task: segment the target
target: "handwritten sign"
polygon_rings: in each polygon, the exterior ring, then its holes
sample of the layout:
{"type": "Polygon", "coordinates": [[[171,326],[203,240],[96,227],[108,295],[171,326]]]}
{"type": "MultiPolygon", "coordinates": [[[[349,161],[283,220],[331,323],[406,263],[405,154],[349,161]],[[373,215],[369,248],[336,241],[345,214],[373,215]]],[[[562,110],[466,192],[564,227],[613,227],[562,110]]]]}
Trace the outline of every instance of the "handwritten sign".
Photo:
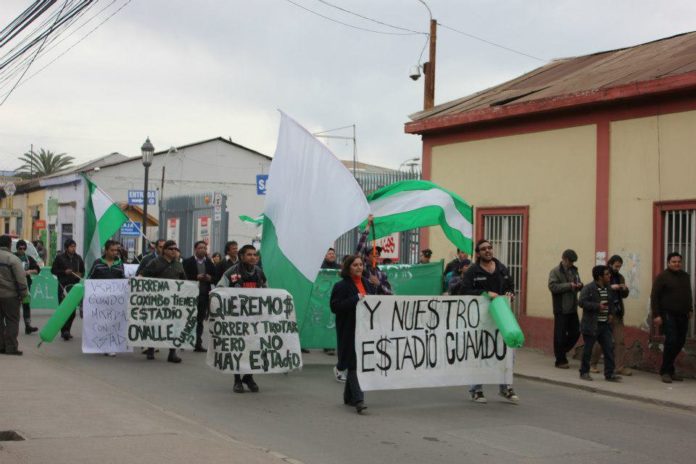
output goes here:
{"type": "Polygon", "coordinates": [[[83,324],[82,347],[83,353],[109,353],[128,352],[133,350],[127,344],[128,321],[127,312],[128,293],[129,289],[128,280],[122,279],[105,280],[89,279],[85,281],[85,293],[83,303],[84,320],[83,324]]]}
{"type": "Polygon", "coordinates": [[[513,367],[513,354],[505,344],[488,311],[488,300],[482,297],[460,296],[413,297],[393,296],[366,296],[357,304],[355,340],[359,380],[363,390],[374,390],[465,385],[472,384],[491,384],[512,383],[513,367]]]}
{"type": "Polygon", "coordinates": [[[282,373],[302,368],[301,350],[293,300],[291,295],[283,289],[217,288],[210,293],[210,308],[207,326],[211,336],[207,357],[207,365],[224,373],[246,374],[269,373],[282,373]]]}
{"type": "Polygon", "coordinates": [[[199,291],[197,282],[181,280],[148,278],[130,278],[129,283],[128,316],[129,317],[128,340],[129,346],[161,348],[178,348],[193,349],[195,344],[195,336],[197,309],[197,299],[199,291]]]}

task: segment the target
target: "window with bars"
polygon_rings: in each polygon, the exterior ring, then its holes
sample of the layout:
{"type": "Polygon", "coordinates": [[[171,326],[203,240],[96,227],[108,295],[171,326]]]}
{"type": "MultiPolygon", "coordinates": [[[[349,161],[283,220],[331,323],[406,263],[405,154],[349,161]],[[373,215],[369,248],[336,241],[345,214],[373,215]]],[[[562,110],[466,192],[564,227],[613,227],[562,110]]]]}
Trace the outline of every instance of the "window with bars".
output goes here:
{"type": "Polygon", "coordinates": [[[481,209],[477,210],[478,230],[478,238],[487,238],[494,247],[494,253],[497,259],[505,265],[509,270],[514,283],[516,297],[512,306],[516,314],[524,313],[524,301],[526,281],[526,249],[528,210],[524,207],[519,208],[493,209],[481,209]]]}
{"type": "MultiPolygon", "coordinates": [[[[692,294],[696,289],[696,258],[694,253],[696,244],[696,209],[664,210],[662,218],[662,255],[665,259],[670,252],[679,252],[682,256],[682,269],[690,275],[691,280],[692,294]]],[[[696,338],[696,329],[693,319],[691,320],[688,337],[692,338],[696,338]]]]}

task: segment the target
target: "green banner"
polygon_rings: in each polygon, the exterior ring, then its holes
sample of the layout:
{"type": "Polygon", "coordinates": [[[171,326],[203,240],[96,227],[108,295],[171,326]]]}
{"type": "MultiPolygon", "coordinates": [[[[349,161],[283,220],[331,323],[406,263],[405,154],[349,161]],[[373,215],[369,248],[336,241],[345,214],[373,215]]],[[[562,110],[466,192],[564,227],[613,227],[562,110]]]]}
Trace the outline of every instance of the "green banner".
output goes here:
{"type": "Polygon", "coordinates": [[[51,267],[42,267],[40,273],[37,275],[32,277],[31,296],[31,307],[34,309],[48,309],[55,310],[58,305],[58,282],[56,278],[51,272],[51,267]]]}
{"type": "MultiPolygon", "coordinates": [[[[329,305],[330,297],[334,284],[340,280],[339,270],[323,269],[318,275],[313,286],[308,308],[296,307],[301,346],[306,349],[336,348],[335,317],[331,312],[329,305]]],[[[428,264],[379,266],[386,272],[395,295],[440,295],[442,291],[442,275],[444,262],[440,261],[428,264]]]]}

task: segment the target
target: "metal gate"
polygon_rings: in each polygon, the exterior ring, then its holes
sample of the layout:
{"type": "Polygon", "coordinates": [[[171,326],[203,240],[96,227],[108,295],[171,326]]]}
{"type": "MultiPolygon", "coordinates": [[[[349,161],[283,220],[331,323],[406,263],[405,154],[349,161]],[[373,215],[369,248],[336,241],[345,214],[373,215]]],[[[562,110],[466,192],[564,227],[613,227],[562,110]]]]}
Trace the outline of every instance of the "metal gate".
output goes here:
{"type": "MultiPolygon", "coordinates": [[[[696,289],[696,260],[694,247],[696,243],[696,210],[675,210],[664,212],[663,221],[663,255],[666,259],[667,255],[672,252],[679,252],[682,256],[682,269],[690,275],[691,281],[692,295],[696,289]]],[[[691,318],[688,337],[692,338],[696,337],[696,331],[694,320],[691,318]]]]}
{"type": "Polygon", "coordinates": [[[229,213],[227,211],[227,195],[217,192],[211,192],[197,195],[172,197],[165,199],[160,205],[159,219],[160,223],[159,236],[163,238],[171,238],[177,241],[183,258],[193,255],[193,246],[196,241],[207,239],[209,253],[211,254],[216,251],[222,252],[228,236],[229,213]]]}
{"type": "MultiPolygon", "coordinates": [[[[420,179],[420,172],[409,172],[396,171],[387,173],[374,173],[356,172],[355,177],[366,196],[385,186],[400,181],[405,180],[420,179]]],[[[420,247],[418,229],[405,231],[400,233],[400,241],[399,262],[405,264],[413,264],[418,262],[420,247]]],[[[355,228],[341,236],[335,243],[336,252],[339,263],[344,256],[355,253],[360,233],[359,229],[355,228]]]]}
{"type": "Polygon", "coordinates": [[[489,240],[494,248],[494,252],[497,259],[507,266],[514,283],[514,293],[519,296],[514,299],[512,307],[516,314],[520,314],[522,280],[523,242],[523,215],[511,214],[513,215],[483,215],[483,237],[489,240]]]}

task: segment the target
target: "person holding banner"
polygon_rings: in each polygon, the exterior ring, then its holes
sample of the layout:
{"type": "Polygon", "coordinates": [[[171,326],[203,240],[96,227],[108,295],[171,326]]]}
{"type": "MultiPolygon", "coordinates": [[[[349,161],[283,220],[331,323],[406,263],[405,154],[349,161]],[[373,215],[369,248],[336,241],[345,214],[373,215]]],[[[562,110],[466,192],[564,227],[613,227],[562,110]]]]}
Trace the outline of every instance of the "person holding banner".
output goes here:
{"type": "Polygon", "coordinates": [[[164,247],[165,239],[160,238],[156,241],[154,249],[152,252],[140,257],[139,264],[138,269],[137,267],[136,275],[143,275],[142,273],[147,266],[158,257],[164,255],[164,247]]]}
{"type": "MultiPolygon", "coordinates": [[[[477,242],[475,247],[476,255],[476,261],[464,274],[462,281],[454,290],[454,294],[461,295],[481,295],[486,292],[492,300],[499,296],[514,297],[514,284],[507,267],[494,257],[492,243],[486,239],[482,239],[477,242]]],[[[499,384],[499,395],[511,402],[516,403],[519,399],[512,387],[506,384],[499,384]]],[[[482,404],[487,403],[481,384],[471,386],[469,392],[472,401],[482,404]]]]}
{"type": "Polygon", "coordinates": [[[364,271],[365,277],[369,280],[372,285],[380,287],[380,294],[391,295],[393,292],[386,273],[380,269],[377,265],[382,249],[380,246],[373,246],[372,250],[368,251],[366,244],[370,230],[374,228],[374,216],[370,214],[367,220],[367,225],[360,238],[356,250],[356,255],[364,256],[364,271]]]}
{"type": "MultiPolygon", "coordinates": [[[[267,288],[267,280],[261,268],[256,265],[258,261],[256,248],[252,245],[246,244],[239,251],[239,255],[240,261],[228,268],[223,274],[217,285],[219,287],[263,288],[267,288]]],[[[251,374],[246,374],[243,376],[235,373],[233,391],[236,393],[244,393],[244,383],[252,393],[259,392],[259,388],[251,374]]]]}
{"type": "Polygon", "coordinates": [[[346,381],[344,391],[344,404],[354,406],[360,415],[367,407],[364,402],[364,394],[360,386],[357,375],[357,360],[355,348],[356,306],[361,296],[368,294],[383,294],[379,282],[375,284],[363,276],[364,264],[362,255],[353,255],[346,258],[343,262],[341,273],[342,279],[334,285],[330,300],[330,307],[336,318],[336,324],[338,355],[339,364],[347,369],[346,381]]]}
{"type": "MultiPolygon", "coordinates": [[[[182,265],[179,260],[180,252],[175,241],[171,240],[166,240],[163,245],[163,254],[152,260],[142,272],[143,277],[161,278],[165,279],[186,280],[186,275],[182,265]]],[[[174,348],[170,348],[167,362],[180,363],[182,359],[178,357],[174,348]]],[[[148,360],[154,360],[155,348],[148,348],[145,352],[148,360]]]]}
{"type": "MultiPolygon", "coordinates": [[[[64,242],[64,252],[56,256],[52,266],[51,271],[58,279],[58,302],[61,303],[72,287],[79,282],[85,273],[85,266],[82,257],[76,253],[76,241],[69,239],[64,242]]],[[[61,329],[61,336],[66,342],[73,338],[70,332],[75,316],[75,312],[72,313],[61,329]]]]}
{"type": "Polygon", "coordinates": [[[104,252],[103,256],[94,262],[87,278],[92,279],[125,279],[125,273],[123,263],[120,257],[120,244],[113,240],[107,240],[104,247],[104,252]]]}
{"type": "MultiPolygon", "coordinates": [[[[15,255],[19,258],[23,265],[25,272],[28,286],[30,291],[32,282],[31,276],[36,275],[40,272],[40,268],[37,262],[31,256],[26,253],[27,245],[24,240],[18,240],[16,246],[16,251],[15,255]]],[[[31,326],[31,317],[30,294],[22,301],[23,312],[23,316],[25,327],[25,334],[29,335],[30,334],[38,331],[38,328],[31,326]]]]}
{"type": "Polygon", "coordinates": [[[186,276],[188,280],[197,281],[199,286],[199,290],[197,318],[195,352],[206,352],[207,350],[202,347],[203,325],[208,315],[209,303],[209,294],[212,288],[212,282],[217,271],[212,261],[207,255],[207,245],[205,241],[197,241],[194,245],[194,255],[184,260],[183,265],[186,276]]]}

